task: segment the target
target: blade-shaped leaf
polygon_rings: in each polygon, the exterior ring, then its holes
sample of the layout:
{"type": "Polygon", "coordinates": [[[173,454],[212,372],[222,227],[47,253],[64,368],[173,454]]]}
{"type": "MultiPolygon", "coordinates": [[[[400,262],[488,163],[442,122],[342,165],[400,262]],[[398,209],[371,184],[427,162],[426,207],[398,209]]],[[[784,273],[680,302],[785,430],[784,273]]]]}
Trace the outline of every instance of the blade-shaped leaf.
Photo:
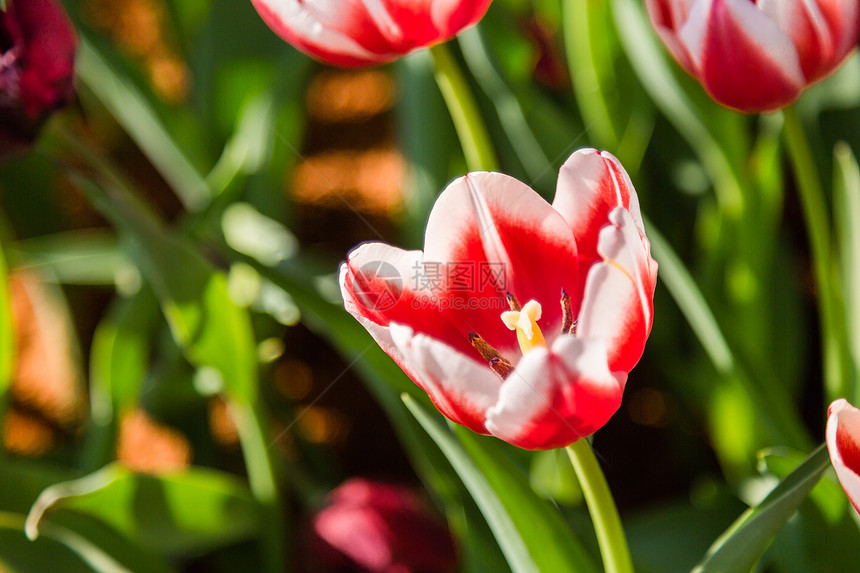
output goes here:
{"type": "MultiPolygon", "coordinates": [[[[838,245],[840,258],[840,271],[847,315],[846,320],[849,342],[849,350],[852,356],[855,372],[860,370],[860,170],[856,158],[847,144],[839,142],[834,149],[835,168],[834,203],[834,217],[837,228],[838,245]]],[[[856,381],[853,390],[855,400],[859,391],[856,381]]]]}
{"type": "Polygon", "coordinates": [[[256,350],[249,315],[230,300],[224,274],[216,270],[184,241],[170,232],[141,204],[128,192],[114,192],[122,183],[118,179],[107,177],[105,183],[114,188],[105,194],[83,177],[75,176],[75,180],[90,197],[93,203],[114,223],[127,245],[132,258],[138,265],[158,297],[174,338],[183,349],[190,362],[199,367],[211,367],[221,376],[224,390],[235,399],[249,404],[256,399],[256,350]]]}
{"type": "Polygon", "coordinates": [[[2,249],[0,249],[0,409],[2,409],[2,400],[11,381],[13,371],[14,353],[14,344],[10,296],[6,264],[2,249]]]}
{"type": "Polygon", "coordinates": [[[94,473],[79,479],[53,485],[44,490],[34,504],[27,518],[26,533],[32,539],[38,538],[43,521],[50,513],[62,510],[71,510],[96,517],[120,531],[139,544],[169,555],[197,553],[248,538],[257,531],[260,512],[248,489],[236,478],[217,471],[200,468],[162,475],[137,474],[118,464],[112,464],[94,473]]]}
{"type": "Polygon", "coordinates": [[[93,337],[90,355],[90,397],[92,425],[89,429],[84,453],[85,467],[94,469],[107,463],[112,459],[118,422],[122,414],[137,405],[140,389],[149,367],[150,337],[159,316],[158,303],[149,289],[143,289],[129,299],[118,299],[97,327],[93,337]]]}
{"type": "Polygon", "coordinates": [[[77,74],[85,85],[101,100],[171,186],[188,210],[197,211],[206,206],[211,198],[211,192],[206,183],[168,132],[158,115],[137,87],[108,61],[81,32],[77,63],[77,74]]]}
{"type": "Polygon", "coordinates": [[[774,535],[794,513],[817,483],[830,463],[827,448],[823,445],[817,449],[798,467],[790,474],[756,507],[744,512],[735,522],[711,547],[705,557],[693,571],[697,573],[713,573],[722,572],[731,573],[750,570],[770,543],[774,535]]]}
{"type": "Polygon", "coordinates": [[[45,277],[64,284],[117,284],[121,286],[139,281],[139,274],[129,262],[126,256],[118,247],[115,236],[111,233],[99,230],[83,230],[38,237],[19,241],[9,244],[8,251],[10,262],[16,269],[34,269],[42,271],[45,277]]]}
{"type": "Polygon", "coordinates": [[[551,571],[555,573],[594,571],[590,558],[556,512],[533,492],[521,472],[497,452],[492,452],[482,439],[461,428],[455,430],[457,438],[441,422],[408,396],[404,395],[403,400],[412,413],[444,453],[481,509],[512,569],[516,573],[551,571]]]}

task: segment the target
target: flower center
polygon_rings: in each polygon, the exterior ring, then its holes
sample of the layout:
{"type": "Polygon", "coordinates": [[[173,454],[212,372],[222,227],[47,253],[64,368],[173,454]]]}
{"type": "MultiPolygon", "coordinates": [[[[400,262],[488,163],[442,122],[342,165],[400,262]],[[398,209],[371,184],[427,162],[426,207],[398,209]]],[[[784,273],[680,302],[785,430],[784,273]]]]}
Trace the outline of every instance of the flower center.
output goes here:
{"type": "Polygon", "coordinates": [[[506,326],[511,330],[515,330],[517,334],[517,339],[523,354],[536,347],[546,347],[546,343],[537,322],[541,318],[542,310],[541,306],[536,300],[530,300],[519,310],[514,310],[506,311],[501,314],[501,319],[506,326]]]}

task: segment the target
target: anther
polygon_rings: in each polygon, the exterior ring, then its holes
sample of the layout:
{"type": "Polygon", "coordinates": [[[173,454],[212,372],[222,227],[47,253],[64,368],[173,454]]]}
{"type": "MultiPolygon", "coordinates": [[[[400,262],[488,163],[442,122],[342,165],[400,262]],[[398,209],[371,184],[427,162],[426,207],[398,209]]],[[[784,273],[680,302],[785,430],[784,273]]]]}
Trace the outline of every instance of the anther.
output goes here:
{"type": "Polygon", "coordinates": [[[578,320],[573,318],[572,304],[569,296],[562,287],[561,294],[561,303],[563,318],[563,322],[561,330],[562,334],[575,334],[577,324],[578,320]]]}
{"type": "Polygon", "coordinates": [[[491,346],[476,333],[469,331],[468,337],[471,344],[488,363],[493,370],[504,379],[513,369],[512,364],[500,355],[498,351],[491,346]]]}
{"type": "Polygon", "coordinates": [[[522,308],[519,302],[515,296],[511,293],[507,291],[506,296],[509,307],[511,311],[520,311],[522,308]]]}
{"type": "Polygon", "coordinates": [[[499,357],[498,358],[494,358],[489,361],[490,367],[500,376],[504,379],[513,371],[513,367],[510,362],[509,362],[503,358],[499,357]]]}

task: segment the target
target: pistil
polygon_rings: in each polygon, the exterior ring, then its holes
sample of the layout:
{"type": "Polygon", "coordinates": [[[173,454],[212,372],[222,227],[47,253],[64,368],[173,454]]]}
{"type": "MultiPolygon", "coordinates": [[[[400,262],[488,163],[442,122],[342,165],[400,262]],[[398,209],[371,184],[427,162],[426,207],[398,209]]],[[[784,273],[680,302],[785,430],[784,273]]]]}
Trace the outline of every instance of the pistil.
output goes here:
{"type": "Polygon", "coordinates": [[[537,320],[541,318],[542,310],[540,304],[534,300],[530,300],[519,310],[506,311],[501,314],[501,318],[505,325],[511,330],[515,330],[517,334],[517,338],[522,352],[525,354],[533,348],[541,346],[546,347],[546,343],[541,331],[537,324],[537,320]]]}

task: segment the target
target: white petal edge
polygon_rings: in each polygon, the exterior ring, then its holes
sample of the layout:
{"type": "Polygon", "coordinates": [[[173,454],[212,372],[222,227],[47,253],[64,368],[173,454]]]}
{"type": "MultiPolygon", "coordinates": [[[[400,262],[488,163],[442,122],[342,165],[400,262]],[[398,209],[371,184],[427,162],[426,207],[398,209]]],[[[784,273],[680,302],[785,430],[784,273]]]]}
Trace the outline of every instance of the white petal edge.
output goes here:
{"type": "Polygon", "coordinates": [[[326,17],[334,14],[342,17],[347,14],[338,3],[344,0],[314,0],[302,2],[295,0],[252,0],[255,4],[265,7],[277,21],[268,22],[276,32],[285,31],[318,50],[369,62],[378,61],[386,56],[370,52],[333,26],[337,26],[337,18],[326,17]]]}
{"type": "Polygon", "coordinates": [[[455,412],[468,410],[475,414],[475,420],[485,420],[487,411],[498,402],[502,380],[485,364],[481,364],[457,351],[443,342],[419,333],[415,333],[411,327],[393,322],[389,326],[390,338],[413,377],[425,390],[443,414],[456,421],[460,416],[455,412]]]}
{"type": "MultiPolygon", "coordinates": [[[[626,380],[626,372],[610,373],[607,364],[607,347],[603,340],[577,338],[573,336],[561,336],[556,339],[551,351],[543,348],[535,348],[527,353],[502,386],[497,405],[488,411],[486,428],[491,434],[503,440],[515,443],[528,436],[532,422],[552,409],[559,393],[568,398],[576,397],[576,378],[586,379],[592,388],[604,385],[608,396],[623,390],[626,380]],[[570,383],[570,387],[559,386],[549,373],[550,359],[557,359],[555,366],[565,370],[563,383],[570,383]]],[[[559,413],[558,425],[569,425],[568,430],[580,438],[584,437],[559,413]]],[[[589,416],[586,411],[582,417],[589,416]]]]}
{"type": "MultiPolygon", "coordinates": [[[[653,319],[649,302],[652,298],[653,279],[656,273],[656,264],[647,251],[647,242],[640,237],[632,216],[622,208],[616,208],[610,214],[611,225],[601,230],[598,251],[605,261],[594,265],[588,274],[577,330],[579,336],[608,340],[621,339],[631,311],[641,312],[646,327],[650,327],[653,319]],[[635,295],[638,309],[620,303],[631,295],[635,295]]],[[[648,332],[641,335],[647,337],[648,332]]]]}
{"type": "MultiPolygon", "coordinates": [[[[844,399],[839,399],[831,403],[826,430],[826,440],[832,464],[842,487],[854,507],[860,512],[860,476],[845,465],[837,444],[837,432],[840,422],[840,413],[849,410],[857,410],[844,399]]],[[[857,440],[860,441],[860,435],[857,440]]]]}
{"type": "Polygon", "coordinates": [[[742,29],[749,41],[759,47],[762,53],[768,56],[780,70],[787,80],[799,86],[804,85],[805,81],[794,45],[785,32],[754,3],[747,0],[698,0],[693,5],[688,18],[678,35],[691,58],[694,66],[701,70],[704,53],[706,33],[714,2],[723,1],[738,27],[742,29]]]}

